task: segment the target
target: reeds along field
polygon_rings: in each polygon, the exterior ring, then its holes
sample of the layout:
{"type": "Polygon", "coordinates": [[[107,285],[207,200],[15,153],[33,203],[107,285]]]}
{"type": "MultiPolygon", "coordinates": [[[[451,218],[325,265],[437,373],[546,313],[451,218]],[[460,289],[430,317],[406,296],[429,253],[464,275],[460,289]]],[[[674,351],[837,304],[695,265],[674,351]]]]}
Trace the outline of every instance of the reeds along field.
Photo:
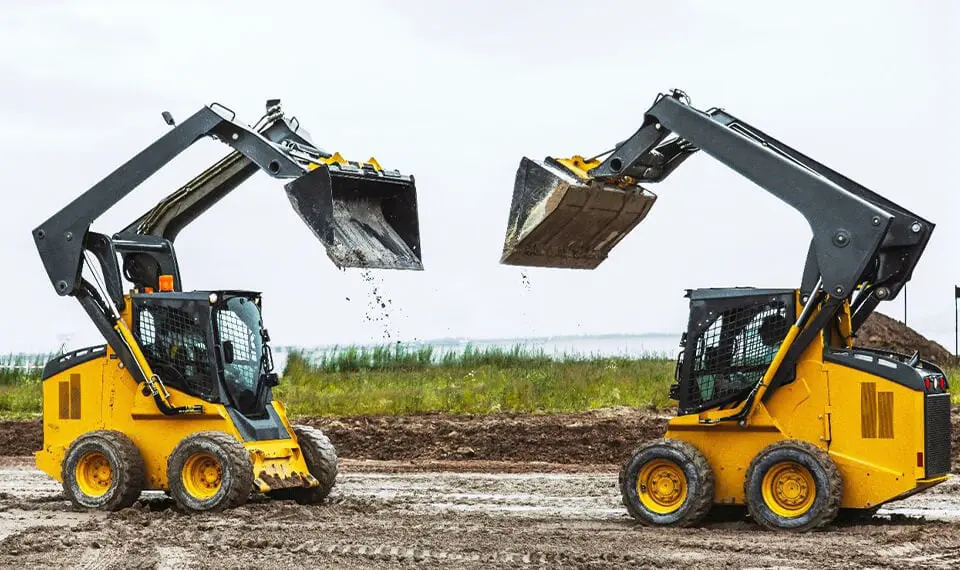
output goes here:
{"type": "Polygon", "coordinates": [[[39,415],[41,408],[41,392],[40,377],[43,366],[53,355],[42,355],[11,354],[4,356],[0,356],[0,416],[7,417],[28,417],[39,415]]]}
{"type": "MultiPolygon", "coordinates": [[[[290,351],[275,397],[284,402],[292,416],[400,415],[432,412],[481,414],[504,412],[566,412],[616,406],[643,408],[666,408],[674,405],[667,395],[674,376],[674,361],[655,354],[639,358],[582,357],[551,357],[539,352],[528,351],[519,346],[508,349],[466,347],[463,351],[439,354],[431,347],[410,349],[395,345],[369,348],[346,347],[317,354],[290,351]]],[[[0,355],[0,418],[38,417],[41,411],[41,368],[51,355],[0,355]]],[[[954,404],[960,403],[960,369],[947,370],[954,404]]]]}
{"type": "MultiPolygon", "coordinates": [[[[291,352],[275,395],[296,416],[388,414],[394,415],[429,412],[470,413],[575,411],[618,405],[645,407],[670,406],[667,395],[673,372],[673,362],[653,356],[639,359],[613,358],[551,358],[541,353],[527,351],[520,347],[475,349],[469,345],[461,352],[438,355],[430,346],[411,350],[396,345],[370,348],[344,347],[309,357],[301,352],[291,352]]],[[[38,416],[41,410],[40,371],[50,356],[11,355],[0,359],[0,416],[9,418],[38,416]]]]}
{"type": "Polygon", "coordinates": [[[350,348],[309,358],[301,353],[290,353],[278,394],[293,415],[324,415],[407,414],[428,412],[471,413],[576,411],[609,406],[654,407],[669,406],[668,392],[674,369],[673,361],[652,356],[645,358],[551,358],[541,353],[524,351],[521,347],[475,349],[469,346],[461,352],[444,354],[435,358],[430,347],[412,350],[395,347],[364,349],[350,348]]]}

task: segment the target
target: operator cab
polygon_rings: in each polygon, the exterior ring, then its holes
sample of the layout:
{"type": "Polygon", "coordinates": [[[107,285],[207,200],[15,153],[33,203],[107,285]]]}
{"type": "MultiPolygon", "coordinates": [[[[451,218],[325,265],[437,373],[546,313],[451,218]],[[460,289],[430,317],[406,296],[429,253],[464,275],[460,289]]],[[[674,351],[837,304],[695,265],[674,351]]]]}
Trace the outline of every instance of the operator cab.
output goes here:
{"type": "Polygon", "coordinates": [[[742,401],[765,373],[796,317],[796,291],[791,289],[759,289],[751,287],[713,288],[688,290],[686,295],[690,300],[690,313],[688,327],[681,340],[682,350],[677,359],[676,382],[671,391],[671,397],[678,400],[681,415],[696,412],[742,401]]]}
{"type": "Polygon", "coordinates": [[[268,334],[261,321],[261,293],[245,291],[210,291],[172,292],[136,293],[132,295],[132,330],[150,366],[166,385],[212,403],[222,403],[249,418],[261,418],[268,415],[267,405],[272,399],[271,389],[278,384],[278,375],[274,372],[268,334]]]}
{"type": "MultiPolygon", "coordinates": [[[[792,289],[761,289],[749,287],[689,289],[690,313],[687,330],[682,336],[680,353],[677,359],[675,383],[671,388],[670,397],[678,402],[678,415],[685,415],[738,404],[745,399],[764,376],[797,317],[799,291],[792,289]]],[[[945,371],[933,363],[921,359],[919,353],[909,356],[884,350],[848,346],[832,334],[823,344],[823,360],[880,377],[925,394],[924,410],[927,428],[928,456],[942,458],[942,453],[932,451],[949,448],[949,384],[945,371]]],[[[949,459],[934,465],[934,472],[943,465],[950,466],[949,459]]]]}

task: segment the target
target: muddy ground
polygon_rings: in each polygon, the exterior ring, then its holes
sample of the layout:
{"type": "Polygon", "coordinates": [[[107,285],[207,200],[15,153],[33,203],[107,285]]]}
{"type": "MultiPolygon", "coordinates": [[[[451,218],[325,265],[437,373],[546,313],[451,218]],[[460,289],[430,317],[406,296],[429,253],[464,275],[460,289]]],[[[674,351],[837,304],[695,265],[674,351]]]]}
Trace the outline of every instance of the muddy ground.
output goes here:
{"type": "Polygon", "coordinates": [[[954,568],[960,565],[960,487],[954,481],[881,511],[873,520],[855,525],[841,523],[815,533],[796,535],[761,531],[739,513],[724,513],[696,529],[648,529],[635,525],[620,507],[615,473],[489,473],[411,472],[408,465],[345,461],[335,490],[325,505],[305,506],[256,498],[245,506],[223,514],[185,515],[160,493],[148,493],[132,508],[109,514],[76,511],[64,501],[57,485],[32,468],[28,458],[6,458],[0,464],[0,566],[72,568],[232,568],[266,566],[273,568],[316,567],[357,568],[381,567],[474,568],[509,567],[630,568],[740,568],[749,567],[810,568],[839,567],[954,568]]]}
{"type": "MultiPolygon", "coordinates": [[[[23,457],[40,444],[38,422],[5,422],[0,428],[0,557],[0,566],[72,568],[235,568],[265,565],[272,567],[400,568],[562,567],[579,568],[732,568],[755,567],[804,568],[841,567],[960,568],[960,482],[951,481],[915,497],[886,506],[869,523],[836,524],[820,532],[798,535],[760,531],[741,511],[722,512],[698,529],[647,529],[632,523],[621,505],[616,482],[618,465],[638,442],[661,436],[669,412],[606,410],[582,414],[455,417],[439,415],[396,418],[307,419],[330,433],[343,458],[337,487],[324,505],[303,506],[256,497],[246,506],[223,514],[186,515],[161,493],[146,493],[133,508],[112,514],[75,511],[63,497],[58,484],[33,468],[31,457],[23,457]]],[[[960,434],[960,413],[954,411],[955,434],[960,434]]]]}
{"type": "Polygon", "coordinates": [[[810,568],[839,567],[956,568],[960,560],[960,486],[953,482],[884,510],[868,523],[835,525],[816,533],[799,535],[764,532],[737,513],[725,513],[697,529],[647,529],[634,525],[620,507],[615,473],[489,473],[409,472],[409,464],[399,465],[406,473],[392,473],[398,465],[345,461],[335,490],[323,506],[305,506],[256,498],[245,506],[223,514],[187,515],[179,512],[163,494],[148,492],[134,508],[107,514],[76,511],[63,499],[58,486],[31,467],[28,458],[7,458],[0,465],[0,560],[2,567],[85,568],[236,568],[266,565],[273,567],[398,568],[402,567],[451,568],[525,567],[574,568],[738,568],[751,567],[810,568]]]}

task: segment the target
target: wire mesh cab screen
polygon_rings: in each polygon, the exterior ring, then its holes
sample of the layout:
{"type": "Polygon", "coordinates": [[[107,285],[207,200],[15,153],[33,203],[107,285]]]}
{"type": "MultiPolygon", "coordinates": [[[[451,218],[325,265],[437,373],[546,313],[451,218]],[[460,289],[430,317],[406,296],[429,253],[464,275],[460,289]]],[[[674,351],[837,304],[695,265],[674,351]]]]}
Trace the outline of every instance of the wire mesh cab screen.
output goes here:
{"type": "Polygon", "coordinates": [[[677,394],[680,413],[691,413],[741,401],[762,378],[796,317],[795,292],[791,290],[759,290],[750,288],[694,290],[689,292],[691,311],[683,351],[679,357],[677,394]]]}
{"type": "Polygon", "coordinates": [[[149,296],[137,296],[134,300],[133,332],[152,370],[159,375],[164,383],[209,401],[218,401],[217,371],[214,367],[210,347],[209,309],[202,308],[201,304],[194,301],[166,299],[154,294],[149,296]]]}
{"type": "Polygon", "coordinates": [[[241,392],[252,393],[256,391],[262,369],[263,355],[263,339],[261,335],[260,313],[253,301],[244,297],[237,296],[229,299],[224,305],[216,311],[216,320],[219,342],[231,344],[232,352],[230,361],[224,364],[224,373],[228,388],[236,392],[234,396],[239,398],[241,392]]]}

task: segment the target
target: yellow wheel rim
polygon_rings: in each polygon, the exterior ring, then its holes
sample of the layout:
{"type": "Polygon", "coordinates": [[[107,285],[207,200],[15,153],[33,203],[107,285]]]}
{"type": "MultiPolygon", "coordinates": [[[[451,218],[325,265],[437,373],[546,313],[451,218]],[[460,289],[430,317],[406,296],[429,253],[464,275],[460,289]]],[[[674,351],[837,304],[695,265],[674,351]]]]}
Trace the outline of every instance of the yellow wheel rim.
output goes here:
{"type": "Polygon", "coordinates": [[[192,496],[198,499],[209,499],[216,495],[221,485],[221,466],[219,461],[211,454],[204,452],[199,452],[190,456],[185,463],[181,471],[181,480],[186,491],[192,496]]]}
{"type": "Polygon", "coordinates": [[[790,461],[785,461],[776,464],[770,468],[764,476],[762,484],[762,491],[764,502],[776,515],[787,518],[797,517],[806,513],[812,506],[816,497],[816,486],[812,475],[808,469],[798,463],[790,461]]]}
{"type": "Polygon", "coordinates": [[[645,464],[640,471],[637,481],[637,491],[640,502],[649,510],[658,514],[668,514],[674,512],[682,506],[687,497],[687,485],[684,470],[674,462],[663,459],[656,459],[645,464]]]}
{"type": "Polygon", "coordinates": [[[112,468],[107,457],[101,451],[89,451],[81,456],[75,467],[75,478],[81,492],[90,497],[99,497],[105,495],[112,483],[112,468]]]}

